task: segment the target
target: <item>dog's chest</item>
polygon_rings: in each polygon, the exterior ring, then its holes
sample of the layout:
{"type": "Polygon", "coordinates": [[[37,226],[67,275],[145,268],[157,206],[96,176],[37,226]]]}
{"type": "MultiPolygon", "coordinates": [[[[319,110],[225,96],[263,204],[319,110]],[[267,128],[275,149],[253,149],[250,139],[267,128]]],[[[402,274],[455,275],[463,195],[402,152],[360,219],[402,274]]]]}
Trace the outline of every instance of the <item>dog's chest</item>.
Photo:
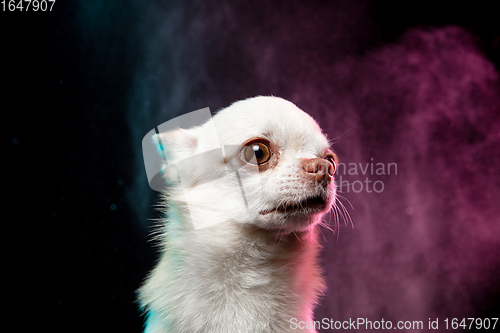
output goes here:
{"type": "Polygon", "coordinates": [[[183,318],[182,323],[186,331],[194,330],[204,326],[207,332],[222,332],[234,330],[235,324],[243,332],[279,332],[284,327],[289,327],[289,319],[298,312],[299,296],[293,289],[296,282],[291,271],[293,265],[280,255],[273,254],[273,249],[268,249],[252,244],[241,245],[237,251],[205,251],[186,259],[176,289],[171,291],[176,294],[173,298],[179,300],[173,308],[175,318],[183,318]]]}

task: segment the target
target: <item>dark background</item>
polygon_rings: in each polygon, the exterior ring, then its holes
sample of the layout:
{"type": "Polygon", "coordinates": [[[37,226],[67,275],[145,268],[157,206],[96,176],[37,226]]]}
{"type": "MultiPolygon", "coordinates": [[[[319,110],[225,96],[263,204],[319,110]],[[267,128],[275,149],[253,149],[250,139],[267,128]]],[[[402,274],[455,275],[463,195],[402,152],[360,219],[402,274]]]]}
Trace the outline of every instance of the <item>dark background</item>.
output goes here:
{"type": "MultiPolygon", "coordinates": [[[[155,195],[148,189],[139,150],[142,135],[171,116],[208,106],[213,111],[239,99],[260,94],[280,95],[305,106],[289,86],[308,86],[309,80],[290,75],[284,80],[273,80],[274,76],[293,73],[289,68],[300,67],[306,58],[323,59],[358,58],[398,40],[410,27],[460,26],[469,32],[476,51],[500,69],[500,26],[495,6],[474,2],[446,4],[415,2],[378,2],[314,1],[310,4],[289,7],[262,1],[252,4],[243,1],[192,3],[124,0],[120,1],[57,1],[52,12],[1,12],[1,110],[6,120],[2,122],[7,168],[6,176],[3,253],[4,261],[0,289],[5,306],[4,326],[13,322],[21,332],[40,329],[69,332],[140,332],[143,320],[134,301],[134,293],[153,264],[157,254],[148,239],[148,219],[158,215],[150,206],[155,195]],[[258,50],[265,43],[290,46],[295,38],[303,48],[290,47],[278,67],[257,66],[256,62],[265,60],[266,53],[255,55],[241,47],[241,39],[258,50]],[[234,20],[216,19],[228,13],[234,20]],[[157,33],[170,24],[164,35],[157,33]],[[355,19],[359,11],[363,11],[362,19],[355,19]],[[162,92],[172,97],[160,99],[162,92]],[[267,73],[255,75],[257,69],[267,73]]],[[[481,291],[467,301],[476,311],[476,316],[491,317],[500,315],[498,261],[488,261],[496,263],[481,291]]],[[[317,313],[333,316],[325,304],[317,313]]],[[[491,155],[499,155],[497,144],[489,148],[491,155]]],[[[491,116],[490,121],[498,125],[498,117],[491,116]]],[[[487,251],[498,251],[498,246],[487,251]]],[[[498,186],[497,177],[492,186],[498,186]]]]}

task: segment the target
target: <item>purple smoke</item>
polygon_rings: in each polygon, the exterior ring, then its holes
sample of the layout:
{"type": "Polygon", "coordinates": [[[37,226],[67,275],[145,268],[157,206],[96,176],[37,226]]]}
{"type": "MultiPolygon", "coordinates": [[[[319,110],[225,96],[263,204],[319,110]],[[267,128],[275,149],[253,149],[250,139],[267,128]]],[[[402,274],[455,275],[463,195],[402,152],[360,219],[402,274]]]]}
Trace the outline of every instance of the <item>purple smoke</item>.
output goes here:
{"type": "MultiPolygon", "coordinates": [[[[394,45],[384,46],[355,61],[348,63],[348,89],[331,92],[342,106],[317,117],[329,124],[328,133],[340,133],[335,124],[339,118],[346,117],[351,120],[342,130],[353,134],[336,145],[340,156],[347,161],[357,163],[397,163],[398,175],[369,175],[372,181],[381,180],[385,185],[382,193],[355,192],[348,187],[344,194],[352,204],[351,216],[354,222],[354,230],[342,229],[338,242],[328,242],[323,254],[330,290],[323,306],[316,313],[316,317],[367,318],[374,320],[422,320],[427,323],[429,318],[478,317],[479,302],[490,300],[487,293],[498,291],[500,240],[499,176],[500,162],[500,119],[498,75],[493,66],[474,48],[470,36],[458,27],[427,30],[411,29],[394,45]]],[[[358,176],[348,176],[352,181],[365,179],[358,170],[358,176]]]]}

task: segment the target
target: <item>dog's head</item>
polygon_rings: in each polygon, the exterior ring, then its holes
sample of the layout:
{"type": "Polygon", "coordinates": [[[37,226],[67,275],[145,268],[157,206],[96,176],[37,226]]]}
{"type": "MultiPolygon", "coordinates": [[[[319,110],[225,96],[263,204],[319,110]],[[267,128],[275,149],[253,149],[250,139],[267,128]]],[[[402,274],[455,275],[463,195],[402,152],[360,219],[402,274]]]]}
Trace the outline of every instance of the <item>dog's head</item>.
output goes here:
{"type": "Polygon", "coordinates": [[[335,187],[333,179],[338,157],[330,149],[328,140],[314,120],[292,103],[277,97],[256,97],[234,103],[216,114],[211,121],[201,126],[186,130],[178,130],[160,135],[169,159],[176,167],[166,171],[167,177],[179,191],[173,191],[180,197],[174,199],[184,200],[187,204],[192,221],[200,226],[206,226],[231,220],[242,223],[249,223],[261,228],[288,232],[304,230],[321,219],[322,215],[330,209],[335,199],[335,187]]]}

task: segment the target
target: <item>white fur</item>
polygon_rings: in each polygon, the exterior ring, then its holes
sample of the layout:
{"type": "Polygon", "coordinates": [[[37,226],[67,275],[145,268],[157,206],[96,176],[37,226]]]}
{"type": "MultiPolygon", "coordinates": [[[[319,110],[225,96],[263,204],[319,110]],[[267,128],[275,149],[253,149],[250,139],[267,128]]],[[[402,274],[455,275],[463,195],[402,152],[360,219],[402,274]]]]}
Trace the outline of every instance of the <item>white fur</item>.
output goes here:
{"type": "Polygon", "coordinates": [[[315,121],[292,103],[276,97],[256,97],[235,103],[213,116],[213,122],[194,128],[160,135],[171,163],[179,162],[177,169],[168,170],[166,174],[173,187],[163,198],[163,205],[168,217],[162,222],[161,239],[162,257],[139,291],[139,301],[149,315],[146,332],[202,333],[317,332],[313,330],[292,329],[290,320],[311,321],[313,307],[324,287],[316,258],[319,250],[317,239],[318,223],[335,198],[333,179],[327,187],[301,176],[301,160],[322,157],[329,144],[315,121]],[[262,170],[251,164],[242,164],[238,159],[239,147],[250,139],[264,137],[275,146],[273,167],[262,170]],[[323,211],[307,215],[288,215],[275,212],[261,215],[262,211],[299,201],[320,193],[328,196],[328,207],[323,211]],[[214,149],[214,124],[220,145],[224,146],[224,158],[218,158],[216,154],[196,159],[200,154],[214,149]],[[242,189],[237,185],[236,172],[226,173],[236,168],[243,184],[246,201],[242,197],[242,189]]]}

